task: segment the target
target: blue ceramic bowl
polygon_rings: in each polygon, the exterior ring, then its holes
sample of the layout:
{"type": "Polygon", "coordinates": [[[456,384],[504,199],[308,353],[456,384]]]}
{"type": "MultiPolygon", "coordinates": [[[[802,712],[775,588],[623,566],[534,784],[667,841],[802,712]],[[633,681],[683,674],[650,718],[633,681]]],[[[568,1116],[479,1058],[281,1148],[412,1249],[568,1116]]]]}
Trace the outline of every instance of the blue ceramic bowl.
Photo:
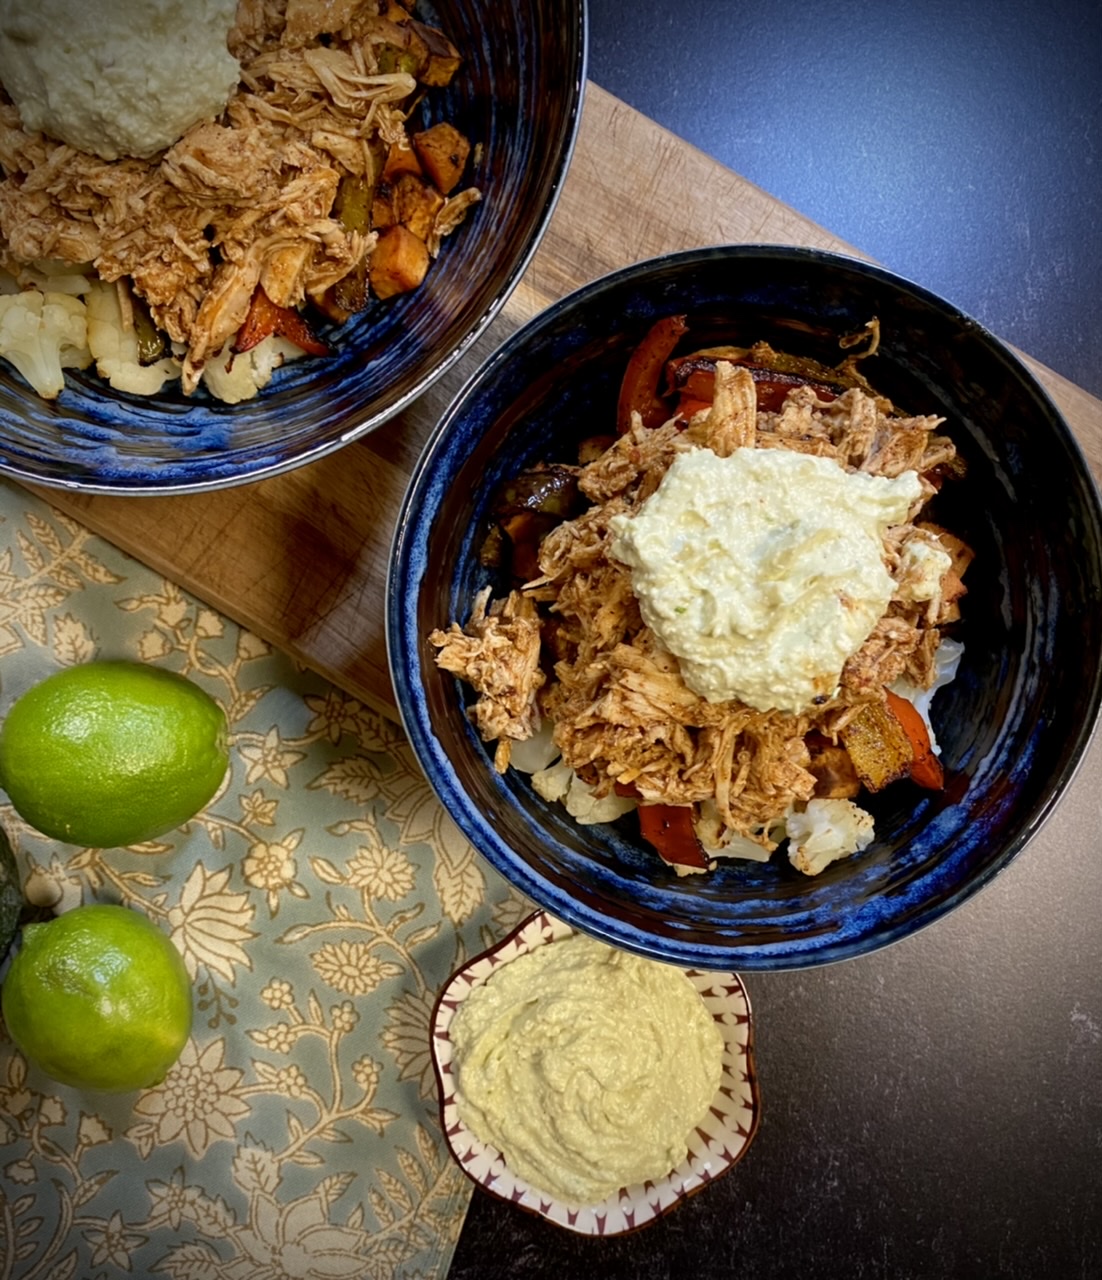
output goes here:
{"type": "Polygon", "coordinates": [[[425,447],[399,517],[389,585],[387,630],[392,674],[405,725],[429,781],[469,839],[508,880],[553,914],[608,941],[676,964],[735,969],[786,969],[860,956],[933,922],[986,885],[1026,845],[1069,781],[1088,741],[1102,692],[1102,515],[1096,490],[1068,427],[1023,363],[978,324],[915,284],[855,259],[792,248],[742,246],[692,251],[637,265],[599,280],[547,310],[497,351],[463,389],[425,447]],[[466,716],[467,690],[434,664],[429,631],[469,615],[471,599],[489,577],[477,557],[496,483],[540,459],[570,461],[576,438],[611,428],[617,388],[629,352],[656,317],[687,311],[694,345],[764,338],[779,348],[837,360],[837,338],[879,316],[882,346],[863,368],[875,385],[907,411],[941,413],[969,467],[966,480],[944,488],[940,518],[975,547],[960,637],[967,648],[957,679],[934,700],[933,715],[948,779],[941,794],[899,784],[871,799],[878,837],[866,852],[806,879],[777,854],[768,864],[723,860],[711,875],[676,877],[640,842],[630,816],[611,826],[580,827],[559,806],[547,804],[513,771],[499,777],[466,716]]]}
{"type": "Polygon", "coordinates": [[[482,190],[483,201],[448,240],[420,290],[376,305],[331,334],[336,356],[301,360],[280,371],[256,400],[233,406],[218,404],[202,393],[189,399],[175,391],[144,398],[116,393],[92,374],[69,374],[66,389],[55,403],[40,400],[7,364],[0,361],[0,472],[44,484],[95,492],[156,494],[210,489],[262,478],[309,462],[382,425],[420,395],[467,350],[508,298],[537,247],[557,200],[575,140],[585,80],[585,0],[440,0],[417,4],[417,16],[444,29],[466,58],[453,84],[424,98],[420,128],[446,117],[482,149],[467,179],[482,190]]]}

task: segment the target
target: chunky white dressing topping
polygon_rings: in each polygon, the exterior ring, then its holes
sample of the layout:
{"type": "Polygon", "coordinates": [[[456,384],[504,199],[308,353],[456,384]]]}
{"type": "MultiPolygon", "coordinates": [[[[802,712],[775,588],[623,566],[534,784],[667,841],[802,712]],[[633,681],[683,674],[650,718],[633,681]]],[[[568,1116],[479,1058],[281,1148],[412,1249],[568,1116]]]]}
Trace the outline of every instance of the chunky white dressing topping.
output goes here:
{"type": "Polygon", "coordinates": [[[647,625],[678,660],[687,686],[711,702],[737,699],[757,709],[797,712],[836,692],[845,661],[858,650],[888,606],[897,585],[886,567],[883,537],[888,527],[905,522],[923,493],[918,475],[910,470],[895,479],[845,471],[834,460],[781,448],[741,448],[724,458],[703,447],[678,455],[657,489],[634,516],[614,518],[612,555],[631,567],[633,589],[647,625]]]}

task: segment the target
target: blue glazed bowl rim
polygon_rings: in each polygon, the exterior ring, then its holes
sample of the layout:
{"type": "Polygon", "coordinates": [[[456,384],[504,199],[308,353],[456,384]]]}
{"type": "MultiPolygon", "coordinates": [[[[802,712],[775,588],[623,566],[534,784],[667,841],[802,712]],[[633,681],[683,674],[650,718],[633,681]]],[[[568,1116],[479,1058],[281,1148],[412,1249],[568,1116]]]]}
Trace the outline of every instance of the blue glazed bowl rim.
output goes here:
{"type": "Polygon", "coordinates": [[[1014,351],[973,318],[921,285],[861,258],[834,251],[773,244],[710,245],[661,255],[606,273],[557,300],[504,341],[470,377],[451,402],[425,444],[409,480],[395,528],[387,584],[385,626],[389,666],[400,717],[422,767],[437,796],[465,835],[498,872],[542,907],[577,928],[623,948],[672,963],[702,967],[779,971],[831,963],[864,955],[912,935],[948,914],[988,885],[1033,839],[1073,780],[1095,732],[1102,703],[1102,655],[1096,654],[1066,763],[1043,798],[1035,803],[999,855],[962,883],[899,920],[822,945],[800,943],[782,950],[655,939],[644,931],[588,907],[519,860],[468,796],[432,727],[419,677],[421,669],[416,614],[420,577],[414,578],[417,540],[433,522],[434,508],[423,503],[438,467],[447,465],[453,425],[515,355],[574,309],[603,294],[643,281],[656,270],[677,265],[691,266],[734,257],[845,267],[912,295],[984,339],[1011,366],[1047,410],[1075,468],[1081,472],[1096,547],[1102,539],[1102,501],[1077,439],[1043,386],[1014,351]]]}

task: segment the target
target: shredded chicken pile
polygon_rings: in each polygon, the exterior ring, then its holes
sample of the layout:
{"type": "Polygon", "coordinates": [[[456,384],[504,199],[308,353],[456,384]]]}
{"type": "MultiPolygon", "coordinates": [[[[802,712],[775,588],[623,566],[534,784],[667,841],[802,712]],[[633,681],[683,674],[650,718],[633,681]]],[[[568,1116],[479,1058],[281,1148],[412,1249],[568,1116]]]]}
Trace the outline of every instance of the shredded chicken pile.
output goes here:
{"type": "MultiPolygon", "coordinates": [[[[739,447],[786,448],[830,457],[846,469],[894,478],[910,468],[923,477],[956,458],[953,443],[937,431],[941,418],[889,416],[887,403],[855,387],[832,401],[820,400],[810,385],[793,390],[779,412],[759,411],[750,371],[721,361],[716,368],[716,394],[711,410],[698,412],[687,428],[675,418],[656,429],[644,429],[636,414],[632,428],[595,461],[580,469],[580,488],[593,505],[578,518],[558,525],[542,541],[539,554],[541,576],[488,607],[484,594],[465,632],[456,624],[432,634],[439,665],[469,681],[479,695],[471,714],[484,740],[498,742],[494,764],[501,771],[509,764],[510,742],[525,739],[549,716],[564,761],[601,795],[616,787],[633,788],[642,802],[684,805],[713,801],[723,827],[772,849],[767,827],[794,802],[809,800],[816,787],[805,738],[815,729],[831,740],[864,705],[883,696],[883,687],[902,675],[924,689],[932,684],[940,624],[955,616],[960,582],[947,576],[933,600],[915,601],[908,588],[902,550],[911,539],[935,541],[937,531],[911,522],[888,530],[884,561],[898,584],[892,602],[873,632],[845,666],[836,696],[803,714],[757,711],[735,700],[711,704],[686,686],[675,658],[663,650],[642,620],[627,567],[609,554],[612,516],[633,513],[654,492],[677,453],[704,446],[725,457],[739,447]],[[546,680],[539,659],[541,638],[555,656],[553,679],[546,680]]],[[[925,479],[923,497],[910,514],[913,521],[935,488],[925,479]]]]}
{"type": "MultiPolygon", "coordinates": [[[[10,269],[44,258],[91,265],[104,281],[128,279],[168,337],[188,347],[181,382],[186,394],[196,389],[204,364],[241,328],[257,283],[277,306],[294,307],[321,296],[360,264],[373,246],[375,234],[346,230],[332,210],[341,176],[370,173],[369,142],[374,135],[391,144],[406,136],[402,103],[415,89],[413,77],[402,72],[377,75],[372,36],[381,18],[374,0],[240,0],[228,49],[242,64],[242,80],[219,122],[197,124],[166,152],[150,161],[126,158],[108,162],[22,128],[16,108],[0,96],[0,234],[0,266],[10,269]]],[[[428,244],[433,255],[479,193],[469,189],[452,196],[438,211],[428,244]]]]}

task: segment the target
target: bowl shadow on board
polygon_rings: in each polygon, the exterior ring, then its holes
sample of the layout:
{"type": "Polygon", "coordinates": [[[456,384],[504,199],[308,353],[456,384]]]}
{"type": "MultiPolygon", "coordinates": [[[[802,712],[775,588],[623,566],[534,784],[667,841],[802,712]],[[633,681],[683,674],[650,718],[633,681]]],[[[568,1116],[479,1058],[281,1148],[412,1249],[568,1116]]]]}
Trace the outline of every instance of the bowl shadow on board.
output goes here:
{"type": "Polygon", "coordinates": [[[296,360],[280,370],[257,398],[234,405],[219,403],[202,391],[188,399],[174,383],[153,397],[114,392],[91,371],[68,371],[66,388],[55,402],[41,400],[6,362],[0,361],[0,473],[51,486],[105,493],[159,494],[220,488],[276,474],[312,461],[381,426],[414,401],[463,355],[509,298],[547,229],[572,155],[585,85],[586,33],[584,0],[512,0],[508,5],[476,0],[419,1],[415,16],[445,31],[465,60],[450,86],[426,92],[409,123],[414,131],[448,119],[468,137],[475,150],[459,187],[478,186],[483,198],[445,243],[420,289],[371,306],[341,327],[318,325],[319,335],[331,342],[333,355],[296,360]]]}
{"type": "Polygon", "coordinates": [[[469,382],[426,445],[399,518],[388,595],[390,663],[403,719],[429,780],[466,835],[502,874],[541,905],[581,929],[636,951],[682,964],[738,969],[791,969],[858,956],[909,935],[969,899],[1022,850],[1069,782],[1089,740],[1102,692],[1102,520],[1097,493],[1069,428],[1023,364],[987,331],[930,292],[867,263],[819,251],[744,245],[676,254],[612,274],[556,304],[504,344],[469,382]],[[497,483],[538,460],[574,462],[578,439],[612,429],[617,390],[629,353],[655,319],[683,311],[691,327],[681,349],[764,339],[780,349],[838,362],[838,338],[880,319],[880,351],[861,365],[871,383],[907,412],[941,414],[968,467],[966,479],[946,485],[928,512],[975,548],[958,635],[966,647],[959,674],[934,700],[932,715],[947,776],[945,791],[933,794],[903,782],[868,800],[878,834],[868,850],[807,879],[776,854],[768,864],[722,859],[711,875],[677,877],[641,842],[631,816],[611,825],[581,827],[558,805],[545,803],[514,770],[499,777],[465,713],[472,692],[434,665],[431,630],[468,617],[472,598],[493,576],[478,560],[497,483]]]}

